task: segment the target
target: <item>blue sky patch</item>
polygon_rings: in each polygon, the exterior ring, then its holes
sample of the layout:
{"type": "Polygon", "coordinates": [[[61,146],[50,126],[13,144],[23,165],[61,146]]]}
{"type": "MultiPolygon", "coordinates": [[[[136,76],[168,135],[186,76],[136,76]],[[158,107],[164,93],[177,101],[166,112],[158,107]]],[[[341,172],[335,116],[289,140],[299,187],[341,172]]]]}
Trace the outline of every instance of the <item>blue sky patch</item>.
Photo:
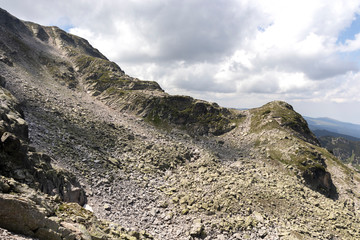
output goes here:
{"type": "Polygon", "coordinates": [[[50,25],[56,26],[63,30],[67,32],[72,28],[74,28],[74,26],[71,21],[68,17],[61,17],[59,18],[53,23],[50,25]]]}
{"type": "Polygon", "coordinates": [[[356,34],[360,33],[360,17],[357,13],[355,16],[355,17],[350,26],[341,31],[338,37],[337,43],[345,44],[346,40],[354,40],[356,34]]]}
{"type": "Polygon", "coordinates": [[[73,26],[75,25],[68,24],[70,25],[66,24],[68,25],[63,25],[59,26],[61,29],[67,32],[69,32],[70,29],[75,27],[73,26]]]}

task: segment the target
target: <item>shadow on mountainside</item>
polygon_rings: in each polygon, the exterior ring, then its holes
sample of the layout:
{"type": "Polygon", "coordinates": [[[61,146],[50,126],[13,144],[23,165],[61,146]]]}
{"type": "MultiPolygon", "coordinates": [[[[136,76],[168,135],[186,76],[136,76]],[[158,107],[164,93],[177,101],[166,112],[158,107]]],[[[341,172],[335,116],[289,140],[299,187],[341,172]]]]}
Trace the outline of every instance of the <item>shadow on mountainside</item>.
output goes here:
{"type": "Polygon", "coordinates": [[[304,179],[306,184],[312,189],[334,200],[337,200],[339,196],[336,187],[333,183],[331,178],[331,174],[328,172],[322,167],[311,167],[304,171],[303,176],[304,179]]]}

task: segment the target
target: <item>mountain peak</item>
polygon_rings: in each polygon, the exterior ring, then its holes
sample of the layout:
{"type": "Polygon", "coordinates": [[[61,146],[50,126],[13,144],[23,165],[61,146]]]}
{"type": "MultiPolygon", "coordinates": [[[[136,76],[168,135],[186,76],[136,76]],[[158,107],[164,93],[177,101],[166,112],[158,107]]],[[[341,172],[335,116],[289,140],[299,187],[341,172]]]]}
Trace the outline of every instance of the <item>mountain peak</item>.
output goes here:
{"type": "Polygon", "coordinates": [[[254,129],[259,129],[258,125],[259,126],[264,125],[268,125],[273,127],[273,123],[277,123],[281,127],[291,130],[292,134],[293,134],[305,141],[309,142],[316,145],[320,144],[315,136],[310,130],[307,123],[303,117],[298,113],[294,111],[293,107],[289,104],[283,101],[272,101],[259,108],[252,110],[257,120],[254,125],[254,129]]]}
{"type": "Polygon", "coordinates": [[[29,31],[24,24],[23,21],[20,20],[9,13],[5,10],[0,8],[0,22],[1,28],[10,30],[11,31],[14,33],[29,33],[29,31]]]}

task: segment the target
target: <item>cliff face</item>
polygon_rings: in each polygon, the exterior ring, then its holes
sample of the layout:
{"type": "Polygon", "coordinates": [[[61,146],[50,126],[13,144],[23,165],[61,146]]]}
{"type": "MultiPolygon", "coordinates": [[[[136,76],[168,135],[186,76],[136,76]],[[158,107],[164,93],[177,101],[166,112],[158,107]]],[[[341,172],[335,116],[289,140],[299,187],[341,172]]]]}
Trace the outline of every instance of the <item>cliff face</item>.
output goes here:
{"type": "MultiPolygon", "coordinates": [[[[142,239],[154,237],[160,239],[218,238],[227,239],[262,238],[315,239],[360,238],[359,203],[359,174],[345,166],[326,150],[320,147],[319,142],[309,129],[305,120],[286,102],[274,101],[259,108],[243,111],[224,108],[216,104],[183,96],[173,96],[164,92],[156,82],[139,80],[129,76],[116,64],[110,61],[85,40],[54,27],[46,27],[16,19],[5,11],[0,9],[0,83],[10,91],[0,88],[1,112],[0,133],[2,142],[0,156],[1,191],[0,200],[5,204],[15,202],[20,206],[13,210],[28,217],[32,212],[23,209],[33,209],[42,221],[34,223],[30,221],[18,226],[8,224],[10,212],[0,210],[0,227],[44,239],[72,239],[76,237],[86,239],[142,239]],[[92,213],[69,201],[92,206],[92,213]],[[116,225],[100,221],[97,217],[113,221],[116,225]],[[34,191],[39,191],[39,198],[34,198],[34,191]],[[19,200],[27,195],[25,203],[19,200]]],[[[12,223],[20,220],[12,217],[12,223]]]]}

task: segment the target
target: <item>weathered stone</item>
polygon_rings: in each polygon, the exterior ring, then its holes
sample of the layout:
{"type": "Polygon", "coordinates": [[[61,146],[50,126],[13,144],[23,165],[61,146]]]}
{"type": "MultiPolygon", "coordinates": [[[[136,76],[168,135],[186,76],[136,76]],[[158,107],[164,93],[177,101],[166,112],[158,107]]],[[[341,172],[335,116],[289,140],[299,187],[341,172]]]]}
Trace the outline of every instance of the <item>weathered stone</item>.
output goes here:
{"type": "Polygon", "coordinates": [[[34,236],[36,230],[40,228],[44,228],[46,225],[45,215],[38,210],[34,202],[27,199],[19,199],[17,196],[8,194],[0,194],[0,226],[14,232],[21,233],[30,236],[34,236]]]}
{"type": "Polygon", "coordinates": [[[336,214],[334,212],[330,212],[329,217],[328,215],[328,220],[336,220],[336,214]]]}
{"type": "Polygon", "coordinates": [[[105,204],[104,206],[104,210],[110,211],[111,210],[111,206],[109,204],[105,204]]]}
{"type": "Polygon", "coordinates": [[[260,223],[264,222],[264,218],[263,217],[259,212],[255,211],[254,211],[252,215],[253,215],[254,219],[258,222],[262,222],[260,223]]]}
{"type": "Polygon", "coordinates": [[[0,75],[0,85],[1,87],[5,87],[6,81],[4,77],[0,75]]]}
{"type": "Polygon", "coordinates": [[[10,190],[10,186],[6,181],[5,183],[4,179],[0,179],[0,192],[4,193],[8,193],[10,190]]]}
{"type": "Polygon", "coordinates": [[[190,236],[195,237],[204,237],[206,235],[204,230],[204,225],[202,224],[202,220],[200,219],[196,219],[194,220],[189,233],[190,233],[190,236]]]}
{"type": "Polygon", "coordinates": [[[51,229],[45,228],[38,228],[35,233],[35,237],[40,239],[55,240],[61,240],[63,239],[61,234],[58,233],[51,229]]]}
{"type": "Polygon", "coordinates": [[[71,202],[75,202],[81,204],[79,205],[84,205],[86,202],[86,198],[84,190],[78,187],[74,187],[70,185],[69,184],[68,189],[64,194],[64,201],[71,202]]]}

